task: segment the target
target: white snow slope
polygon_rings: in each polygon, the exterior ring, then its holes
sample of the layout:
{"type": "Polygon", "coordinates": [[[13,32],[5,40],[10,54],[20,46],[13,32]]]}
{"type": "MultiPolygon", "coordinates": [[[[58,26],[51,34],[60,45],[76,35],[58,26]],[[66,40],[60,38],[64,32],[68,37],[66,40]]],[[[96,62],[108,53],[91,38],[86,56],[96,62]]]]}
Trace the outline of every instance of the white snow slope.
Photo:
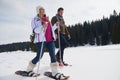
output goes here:
{"type": "MultiPolygon", "coordinates": [[[[73,65],[72,66],[64,67],[62,68],[64,69],[59,69],[66,75],[71,75],[70,80],[120,80],[120,45],[110,45],[108,46],[98,46],[100,47],[92,46],[87,46],[79,47],[69,48],[65,49],[65,55],[64,57],[66,62],[73,65]]],[[[35,55],[35,53],[28,51],[30,52],[22,51],[18,51],[14,52],[8,52],[0,53],[0,80],[36,80],[36,78],[24,77],[19,76],[14,74],[15,71],[20,70],[26,70],[28,63],[35,55]]],[[[37,80],[53,80],[49,78],[44,76],[43,73],[46,71],[50,71],[50,67],[49,66],[50,62],[48,53],[45,53],[41,61],[40,62],[40,66],[39,73],[42,75],[38,77],[37,80]]],[[[37,68],[35,68],[34,70],[36,73],[37,68]]]]}

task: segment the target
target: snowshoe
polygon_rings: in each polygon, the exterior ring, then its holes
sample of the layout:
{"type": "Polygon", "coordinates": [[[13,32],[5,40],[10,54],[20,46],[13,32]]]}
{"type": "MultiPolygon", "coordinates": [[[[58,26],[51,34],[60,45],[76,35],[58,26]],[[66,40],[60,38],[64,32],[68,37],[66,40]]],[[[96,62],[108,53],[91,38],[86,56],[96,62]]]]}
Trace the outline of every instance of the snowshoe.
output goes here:
{"type": "Polygon", "coordinates": [[[44,75],[50,78],[57,80],[68,80],[70,77],[71,76],[65,76],[62,74],[58,73],[54,76],[52,76],[52,72],[45,72],[44,75]],[[62,78],[63,79],[61,79],[61,78],[62,78]]]}
{"type": "Polygon", "coordinates": [[[17,75],[29,77],[35,77],[40,76],[40,74],[32,72],[33,71],[26,72],[28,71],[24,71],[18,70],[20,71],[16,71],[15,74],[17,75]]]}

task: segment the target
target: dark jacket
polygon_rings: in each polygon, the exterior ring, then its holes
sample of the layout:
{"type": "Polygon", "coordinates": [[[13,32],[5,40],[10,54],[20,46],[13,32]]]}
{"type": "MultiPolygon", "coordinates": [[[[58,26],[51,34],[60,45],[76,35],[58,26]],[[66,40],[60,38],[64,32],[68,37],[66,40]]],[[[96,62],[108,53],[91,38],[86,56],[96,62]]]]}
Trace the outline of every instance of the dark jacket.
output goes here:
{"type": "MultiPolygon", "coordinates": [[[[60,33],[66,35],[70,35],[70,33],[69,33],[66,25],[65,24],[64,20],[62,16],[57,15],[53,17],[52,16],[51,22],[53,26],[57,21],[60,21],[60,33]]],[[[56,32],[57,34],[57,31],[56,32]]]]}

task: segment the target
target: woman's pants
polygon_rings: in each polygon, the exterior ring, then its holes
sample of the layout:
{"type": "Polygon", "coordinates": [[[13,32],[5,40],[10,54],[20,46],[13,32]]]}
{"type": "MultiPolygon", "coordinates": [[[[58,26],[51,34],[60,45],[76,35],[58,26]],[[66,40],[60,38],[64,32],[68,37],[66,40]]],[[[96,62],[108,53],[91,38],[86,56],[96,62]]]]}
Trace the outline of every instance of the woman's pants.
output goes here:
{"type": "Polygon", "coordinates": [[[53,41],[51,42],[44,42],[42,50],[42,53],[39,52],[41,51],[42,42],[36,43],[36,48],[37,52],[36,56],[32,61],[33,64],[35,64],[39,61],[39,57],[40,59],[43,58],[42,57],[44,53],[44,48],[46,47],[48,49],[51,61],[51,63],[52,63],[56,62],[55,51],[55,45],[53,41]],[[40,56],[41,53],[41,58],[40,57],[40,56]]]}

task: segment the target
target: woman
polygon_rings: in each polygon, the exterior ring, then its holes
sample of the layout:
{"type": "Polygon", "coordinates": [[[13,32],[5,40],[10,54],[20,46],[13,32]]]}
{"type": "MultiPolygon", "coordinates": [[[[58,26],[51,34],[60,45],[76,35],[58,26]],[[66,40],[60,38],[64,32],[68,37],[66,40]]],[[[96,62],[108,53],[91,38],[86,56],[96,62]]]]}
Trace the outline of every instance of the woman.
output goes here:
{"type": "MultiPolygon", "coordinates": [[[[66,77],[62,74],[58,72],[58,63],[56,62],[55,51],[55,47],[54,43],[55,37],[55,32],[54,34],[56,27],[57,29],[57,25],[60,23],[56,23],[55,25],[51,26],[51,24],[47,17],[45,15],[45,9],[43,7],[39,6],[36,8],[37,14],[37,16],[33,18],[31,25],[33,30],[35,34],[34,42],[36,45],[37,52],[36,57],[33,58],[29,63],[27,69],[28,75],[32,73],[33,73],[33,69],[34,69],[39,60],[41,54],[41,59],[43,55],[44,47],[46,47],[48,49],[51,60],[50,66],[52,71],[52,76],[57,79],[58,77],[60,80],[65,78],[66,77]],[[43,42],[42,54],[41,52],[41,48],[43,42]]],[[[33,75],[35,75],[34,73],[33,75]]]]}

